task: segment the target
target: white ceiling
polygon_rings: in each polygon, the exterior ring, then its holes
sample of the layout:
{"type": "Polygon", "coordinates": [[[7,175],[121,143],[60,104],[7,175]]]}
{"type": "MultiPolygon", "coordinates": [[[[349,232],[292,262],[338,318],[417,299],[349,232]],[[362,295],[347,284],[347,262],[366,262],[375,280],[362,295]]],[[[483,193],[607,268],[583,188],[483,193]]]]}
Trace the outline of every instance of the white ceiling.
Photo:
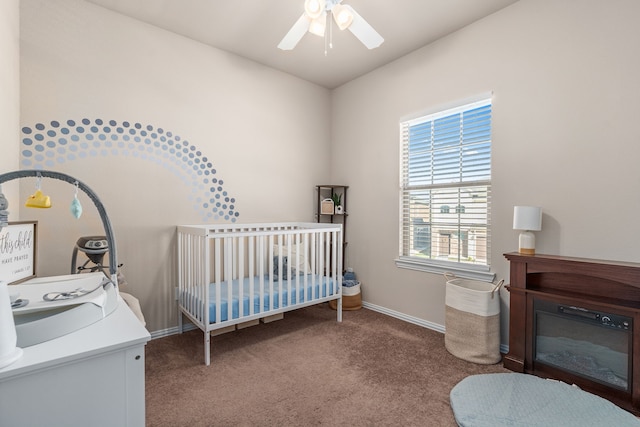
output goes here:
{"type": "Polygon", "coordinates": [[[349,31],[339,31],[334,25],[333,48],[324,54],[325,40],[308,32],[292,51],[282,51],[276,46],[303,12],[304,0],[86,0],[93,3],[142,21],[291,74],[325,87],[332,89],[510,5],[518,0],[343,0],[344,4],[350,4],[386,41],[379,47],[370,51],[349,31]]]}

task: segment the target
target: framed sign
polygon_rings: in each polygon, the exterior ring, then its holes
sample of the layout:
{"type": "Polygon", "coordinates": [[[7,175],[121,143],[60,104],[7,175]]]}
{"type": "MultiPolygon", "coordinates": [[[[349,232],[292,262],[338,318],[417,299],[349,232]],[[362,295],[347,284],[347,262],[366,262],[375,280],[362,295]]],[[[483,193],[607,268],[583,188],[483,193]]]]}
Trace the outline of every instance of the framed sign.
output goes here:
{"type": "Polygon", "coordinates": [[[0,281],[5,281],[9,284],[15,284],[27,280],[36,276],[36,263],[37,221],[25,221],[23,222],[11,222],[0,230],[0,281]]]}

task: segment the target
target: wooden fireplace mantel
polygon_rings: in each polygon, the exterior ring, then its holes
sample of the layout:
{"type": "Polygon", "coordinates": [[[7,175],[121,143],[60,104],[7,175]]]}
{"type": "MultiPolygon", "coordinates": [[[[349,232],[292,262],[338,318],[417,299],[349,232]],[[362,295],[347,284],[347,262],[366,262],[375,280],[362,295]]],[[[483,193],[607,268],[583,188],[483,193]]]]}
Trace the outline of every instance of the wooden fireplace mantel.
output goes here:
{"type": "Polygon", "coordinates": [[[513,371],[528,373],[545,377],[552,377],[566,382],[570,381],[587,390],[600,395],[637,414],[640,413],[640,264],[636,263],[578,258],[540,254],[532,255],[516,253],[503,254],[510,262],[510,283],[506,287],[510,294],[509,333],[509,351],[503,359],[504,367],[513,371]],[[535,298],[549,299],[565,304],[573,304],[597,310],[617,312],[633,318],[634,327],[632,351],[634,355],[631,374],[632,388],[631,394],[608,390],[600,385],[582,381],[581,379],[564,377],[535,366],[533,359],[533,302],[535,298]]]}

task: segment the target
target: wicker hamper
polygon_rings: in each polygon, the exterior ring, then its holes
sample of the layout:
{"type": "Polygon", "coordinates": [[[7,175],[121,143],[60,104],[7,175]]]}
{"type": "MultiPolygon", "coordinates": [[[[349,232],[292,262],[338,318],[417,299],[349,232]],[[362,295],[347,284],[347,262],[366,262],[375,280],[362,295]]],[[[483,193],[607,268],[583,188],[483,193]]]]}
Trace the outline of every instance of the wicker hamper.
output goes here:
{"type": "Polygon", "coordinates": [[[461,359],[480,364],[495,364],[501,360],[500,350],[500,300],[498,290],[503,283],[501,280],[498,284],[457,278],[447,273],[446,277],[445,316],[445,347],[452,354],[461,359]]]}
{"type": "MultiPolygon", "coordinates": [[[[360,282],[358,282],[356,286],[348,287],[343,286],[342,305],[342,309],[347,311],[351,311],[358,310],[362,308],[362,301],[360,287],[360,282]]],[[[329,307],[334,310],[338,309],[337,308],[337,301],[332,299],[329,303],[329,307]]]]}

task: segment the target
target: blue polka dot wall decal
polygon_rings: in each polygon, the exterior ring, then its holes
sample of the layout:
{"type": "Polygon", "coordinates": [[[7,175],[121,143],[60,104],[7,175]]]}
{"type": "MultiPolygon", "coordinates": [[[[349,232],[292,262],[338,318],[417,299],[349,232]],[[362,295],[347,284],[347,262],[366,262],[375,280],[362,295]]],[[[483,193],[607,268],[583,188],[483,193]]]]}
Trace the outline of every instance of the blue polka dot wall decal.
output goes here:
{"type": "Polygon", "coordinates": [[[22,127],[22,166],[31,169],[53,169],[56,165],[92,158],[114,156],[132,157],[139,160],[151,162],[169,171],[190,188],[188,199],[194,202],[193,208],[199,212],[205,222],[211,219],[235,222],[239,216],[235,203],[235,198],[229,198],[223,187],[223,180],[214,177],[217,173],[209,159],[197,146],[165,129],[148,124],[144,125],[137,122],[110,120],[82,118],[79,122],[73,119],[61,120],[51,120],[48,125],[41,123],[22,127]],[[220,199],[224,196],[226,204],[213,202],[220,199]]]}

